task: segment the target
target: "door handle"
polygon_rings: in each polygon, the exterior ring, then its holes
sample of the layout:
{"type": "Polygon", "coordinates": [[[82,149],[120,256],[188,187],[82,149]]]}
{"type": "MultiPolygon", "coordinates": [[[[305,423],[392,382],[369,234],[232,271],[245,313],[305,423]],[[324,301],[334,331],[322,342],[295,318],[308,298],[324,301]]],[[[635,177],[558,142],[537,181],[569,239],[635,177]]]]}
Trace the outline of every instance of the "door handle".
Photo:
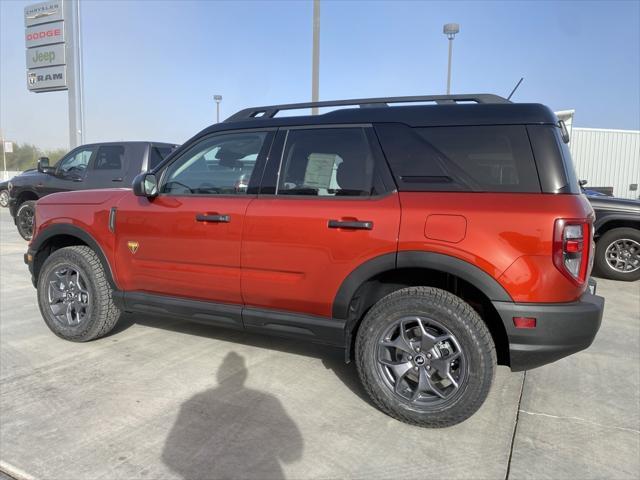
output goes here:
{"type": "Polygon", "coordinates": [[[123,178],[121,177],[117,178],[112,179],[113,182],[119,182],[123,181],[123,178]]]}
{"type": "Polygon", "coordinates": [[[221,223],[229,223],[231,219],[230,215],[208,214],[196,214],[196,221],[202,222],[221,223]]]}
{"type": "Polygon", "coordinates": [[[373,230],[373,221],[349,221],[329,220],[328,224],[328,228],[349,229],[373,230]]]}

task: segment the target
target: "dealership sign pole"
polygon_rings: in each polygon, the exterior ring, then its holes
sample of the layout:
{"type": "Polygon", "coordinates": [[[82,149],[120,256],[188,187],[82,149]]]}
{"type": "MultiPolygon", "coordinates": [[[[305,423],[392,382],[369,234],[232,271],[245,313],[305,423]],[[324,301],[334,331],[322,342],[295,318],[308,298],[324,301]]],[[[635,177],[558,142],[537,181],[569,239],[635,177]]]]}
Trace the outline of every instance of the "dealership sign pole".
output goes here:
{"type": "Polygon", "coordinates": [[[82,142],[84,134],[82,130],[83,120],[83,111],[81,103],[82,93],[82,83],[77,66],[80,60],[79,46],[79,0],[54,0],[25,7],[25,28],[27,83],[28,90],[37,93],[68,90],[69,132],[69,142],[72,149],[82,142]]]}

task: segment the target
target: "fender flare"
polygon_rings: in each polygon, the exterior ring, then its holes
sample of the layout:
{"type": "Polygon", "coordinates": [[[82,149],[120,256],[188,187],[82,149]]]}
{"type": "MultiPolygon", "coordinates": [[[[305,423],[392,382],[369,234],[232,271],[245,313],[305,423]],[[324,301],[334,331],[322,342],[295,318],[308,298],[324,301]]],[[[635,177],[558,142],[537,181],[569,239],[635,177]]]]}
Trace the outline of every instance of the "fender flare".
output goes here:
{"type": "MultiPolygon", "coordinates": [[[[108,282],[114,290],[118,290],[117,286],[115,282],[111,266],[99,243],[85,230],[75,225],[69,224],[55,224],[46,228],[34,238],[29,248],[36,257],[46,242],[56,236],[63,235],[76,237],[91,248],[99,258],[105,270],[108,282]]],[[[34,275],[38,274],[34,269],[34,275]]]]}
{"type": "Polygon", "coordinates": [[[624,221],[629,221],[639,223],[637,215],[636,217],[633,213],[615,212],[610,212],[601,210],[596,213],[596,219],[594,223],[594,233],[598,235],[600,229],[610,222],[619,220],[624,221]]]}
{"type": "MultiPolygon", "coordinates": [[[[41,195],[32,188],[28,187],[23,189],[14,196],[12,197],[15,198],[15,202],[18,206],[18,199],[25,195],[31,196],[35,196],[36,201],[41,199],[43,195],[41,195]]],[[[25,202],[23,201],[24,202],[20,202],[20,204],[25,202]]],[[[29,200],[24,200],[27,201],[29,200]]]]}
{"type": "Polygon", "coordinates": [[[492,301],[513,302],[513,300],[505,289],[490,275],[478,267],[464,260],[448,255],[431,252],[417,251],[400,251],[379,256],[365,262],[350,273],[342,283],[334,299],[332,314],[333,318],[348,320],[351,301],[358,288],[369,279],[384,272],[403,268],[426,268],[452,274],[468,282],[477,288],[492,301]]]}

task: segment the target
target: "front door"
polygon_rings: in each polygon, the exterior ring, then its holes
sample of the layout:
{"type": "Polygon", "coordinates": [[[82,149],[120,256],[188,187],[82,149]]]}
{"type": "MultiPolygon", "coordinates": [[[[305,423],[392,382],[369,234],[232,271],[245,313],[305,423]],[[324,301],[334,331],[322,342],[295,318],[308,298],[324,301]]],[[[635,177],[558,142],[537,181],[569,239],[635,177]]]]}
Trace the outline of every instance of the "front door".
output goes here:
{"type": "Polygon", "coordinates": [[[41,192],[41,196],[47,195],[51,193],[86,189],[85,182],[88,166],[91,159],[95,151],[95,146],[89,145],[79,147],[70,152],[58,162],[53,173],[49,175],[43,175],[41,184],[36,185],[37,190],[41,192]]]}
{"type": "Polygon", "coordinates": [[[197,141],[156,175],[160,178],[159,195],[152,199],[128,195],[118,204],[116,218],[116,259],[117,277],[123,290],[234,304],[241,304],[240,279],[240,248],[246,210],[253,197],[247,192],[256,163],[266,155],[273,133],[262,131],[214,134],[197,141]]]}
{"type": "Polygon", "coordinates": [[[363,263],[376,256],[396,253],[400,219],[399,201],[375,136],[369,127],[355,126],[338,128],[294,128],[280,132],[274,146],[284,144],[282,155],[270,155],[260,196],[250,204],[246,215],[242,253],[242,287],[246,306],[297,312],[331,318],[333,301],[341,284],[350,273],[363,263]]]}

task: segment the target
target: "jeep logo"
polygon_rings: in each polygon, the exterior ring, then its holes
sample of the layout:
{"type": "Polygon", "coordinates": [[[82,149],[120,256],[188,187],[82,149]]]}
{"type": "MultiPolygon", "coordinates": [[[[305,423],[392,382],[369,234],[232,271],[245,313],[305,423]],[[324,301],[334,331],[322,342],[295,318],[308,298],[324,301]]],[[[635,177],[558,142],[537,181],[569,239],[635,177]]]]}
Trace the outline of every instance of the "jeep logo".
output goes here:
{"type": "Polygon", "coordinates": [[[56,57],[55,52],[51,50],[52,51],[47,51],[43,52],[39,51],[34,52],[34,55],[32,55],[32,61],[35,63],[47,63],[49,64],[54,62],[56,57]]]}

